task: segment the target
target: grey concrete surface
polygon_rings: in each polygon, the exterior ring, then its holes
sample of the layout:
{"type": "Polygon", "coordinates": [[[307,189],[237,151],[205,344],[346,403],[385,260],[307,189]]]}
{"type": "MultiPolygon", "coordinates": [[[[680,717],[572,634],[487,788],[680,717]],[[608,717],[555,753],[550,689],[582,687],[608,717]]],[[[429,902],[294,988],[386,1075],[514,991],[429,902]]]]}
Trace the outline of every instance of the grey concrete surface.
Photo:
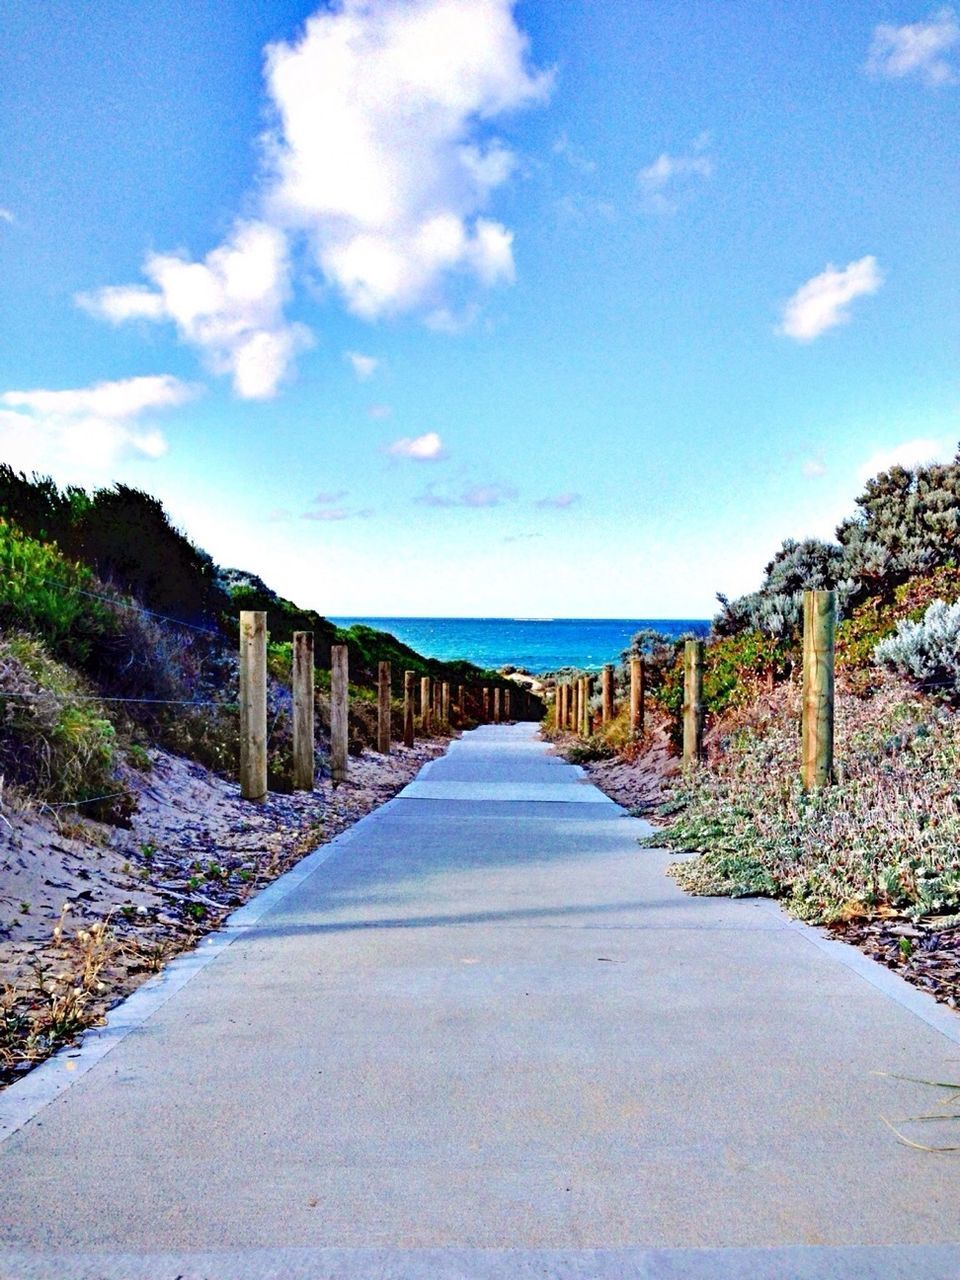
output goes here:
{"type": "MultiPolygon", "coordinates": [[[[960,1080],[960,1046],[950,1016],[888,974],[875,983],[834,944],[821,945],[765,902],[688,898],[663,874],[669,855],[637,847],[646,825],[629,818],[519,726],[490,727],[465,736],[410,789],[245,908],[206,959],[141,998],[140,1009],[70,1083],[64,1056],[21,1107],[17,1129],[0,1146],[0,1277],[350,1276],[405,1277],[865,1277],[960,1278],[960,1163],[900,1146],[882,1121],[930,1109],[929,1090],[876,1072],[960,1080]],[[583,801],[532,799],[527,788],[576,788],[583,801]]],[[[0,1097],[10,1115],[29,1079],[0,1097]]]]}

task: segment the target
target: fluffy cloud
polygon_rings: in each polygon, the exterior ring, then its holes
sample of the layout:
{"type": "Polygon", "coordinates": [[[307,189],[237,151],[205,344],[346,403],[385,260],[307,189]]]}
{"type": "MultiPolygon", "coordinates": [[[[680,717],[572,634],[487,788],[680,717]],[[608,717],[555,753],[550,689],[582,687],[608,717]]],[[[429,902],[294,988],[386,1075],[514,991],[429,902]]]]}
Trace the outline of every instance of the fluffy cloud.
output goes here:
{"type": "Polygon", "coordinates": [[[151,254],[142,268],[150,285],[113,286],[79,298],[80,305],[112,322],[172,320],[183,340],[198,348],[211,371],[231,375],[237,395],[257,400],[272,396],[311,337],[303,325],[287,323],[283,313],[291,295],[290,240],[305,241],[310,257],[353,313],[365,318],[422,309],[438,328],[462,326],[472,307],[446,297],[449,283],[486,288],[514,279],[512,232],[485,212],[492,196],[516,168],[516,155],[490,130],[495,118],[547,98],[552,78],[529,67],[527,39],[513,20],[514,0],[335,0],[308,19],[299,38],[267,46],[264,77],[273,121],[264,137],[257,218],[239,222],[227,241],[198,262],[179,254],[151,254]]]}
{"type": "Polygon", "coordinates": [[[390,457],[411,459],[417,461],[437,461],[445,456],[442,440],[437,432],[429,432],[417,437],[403,437],[386,446],[385,451],[390,457]]]}
{"type": "Polygon", "coordinates": [[[936,86],[956,82],[958,73],[944,54],[960,42],[960,24],[953,9],[945,7],[932,14],[928,21],[896,26],[886,23],[879,24],[875,29],[866,65],[868,73],[889,78],[902,78],[915,74],[929,85],[936,86]]]}
{"type": "Polygon", "coordinates": [[[900,466],[908,469],[935,462],[949,462],[953,457],[955,445],[950,441],[927,438],[917,438],[905,442],[892,448],[874,453],[859,468],[857,474],[861,483],[894,466],[900,466]]]}
{"type": "Polygon", "coordinates": [[[812,341],[826,331],[849,320],[849,304],[859,296],[876,293],[885,279],[874,256],[868,255],[839,270],[829,263],[824,271],[803,284],[784,306],[779,332],[801,342],[812,341]]]}
{"type": "Polygon", "coordinates": [[[283,311],[290,294],[287,242],[282,232],[262,221],[237,222],[229,239],[199,263],[179,254],[149,254],[142,270],[154,288],[139,286],[109,287],[76,299],[85,309],[116,324],[133,319],[173,321],[182,340],[200,349],[211,372],[231,375],[236,393],[244,399],[267,399],[275,395],[296,354],[311,343],[309,332],[304,326],[285,322],[283,311]]]}
{"type": "Polygon", "coordinates": [[[379,362],[376,358],[355,352],[346,352],[345,357],[350,364],[356,377],[360,381],[369,380],[377,370],[379,362]]]}
{"type": "Polygon", "coordinates": [[[14,468],[100,481],[112,479],[112,469],[127,457],[157,459],[167,451],[166,439],[158,429],[141,423],[142,416],[181,406],[196,395],[198,390],[167,374],[107,382],[79,389],[10,391],[0,395],[0,457],[14,468]]]}
{"type": "Polygon", "coordinates": [[[452,271],[467,273],[488,286],[513,277],[511,233],[499,223],[482,215],[494,190],[509,178],[517,157],[489,131],[488,121],[547,97],[551,78],[528,67],[528,42],[514,22],[512,0],[411,0],[403,5],[379,0],[346,0],[309,18],[301,39],[268,47],[266,84],[279,121],[268,143],[268,164],[272,179],[267,205],[277,223],[304,230],[326,279],[339,289],[351,311],[365,317],[442,304],[442,280],[452,271]]]}
{"type": "Polygon", "coordinates": [[[574,492],[564,492],[553,496],[549,496],[536,501],[535,506],[542,509],[568,509],[581,501],[581,494],[574,492]]]}
{"type": "Polygon", "coordinates": [[[672,155],[666,152],[660,154],[657,159],[638,173],[637,181],[647,207],[655,212],[664,213],[675,212],[684,196],[689,194],[696,182],[710,178],[714,171],[713,159],[706,153],[710,140],[708,133],[702,133],[694,141],[688,154],[672,155]]]}

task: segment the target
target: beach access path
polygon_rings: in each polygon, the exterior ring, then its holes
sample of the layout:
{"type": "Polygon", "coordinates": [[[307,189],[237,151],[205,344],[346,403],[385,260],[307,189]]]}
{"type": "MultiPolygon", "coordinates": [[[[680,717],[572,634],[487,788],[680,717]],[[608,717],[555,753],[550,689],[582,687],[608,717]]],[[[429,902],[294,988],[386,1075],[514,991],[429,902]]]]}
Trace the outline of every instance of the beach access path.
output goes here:
{"type": "Polygon", "coordinates": [[[960,1078],[960,1018],[853,950],[791,921],[768,901],[689,898],[663,873],[670,855],[637,846],[647,830],[551,753],[532,724],[468,732],[398,796],[295,868],[111,1014],[111,1022],[0,1096],[0,1276],[229,1280],[263,1277],[621,1280],[625,1277],[918,1280],[960,1277],[960,1157],[919,1152],[900,1144],[881,1120],[930,1109],[929,1089],[874,1072],[947,1080],[960,1078]]]}

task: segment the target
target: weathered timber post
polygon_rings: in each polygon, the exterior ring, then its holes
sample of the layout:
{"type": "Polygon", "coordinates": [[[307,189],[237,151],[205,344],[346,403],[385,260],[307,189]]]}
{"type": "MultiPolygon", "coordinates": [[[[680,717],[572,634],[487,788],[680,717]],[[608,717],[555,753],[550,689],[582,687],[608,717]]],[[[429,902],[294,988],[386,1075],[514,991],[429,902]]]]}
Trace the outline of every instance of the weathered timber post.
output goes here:
{"type": "Polygon", "coordinates": [[[440,681],[434,681],[432,688],[432,720],[435,725],[439,725],[442,719],[442,690],[440,681]]]}
{"type": "Polygon", "coordinates": [[[314,636],[312,632],[293,631],[293,663],[292,667],[293,707],[292,781],[294,790],[313,791],[315,776],[315,699],[314,676],[314,636]]]}
{"type": "Polygon", "coordinates": [[[465,686],[461,684],[458,686],[457,701],[457,711],[460,722],[466,718],[466,693],[465,686]]]}
{"type": "Polygon", "coordinates": [[[580,735],[589,738],[591,730],[590,702],[591,688],[591,678],[586,675],[581,678],[581,716],[580,735]]]}
{"type": "Polygon", "coordinates": [[[421,696],[420,700],[421,718],[421,725],[423,733],[429,733],[431,725],[431,680],[429,676],[425,676],[421,678],[421,696]]]}
{"type": "Polygon", "coordinates": [[[482,701],[483,721],[489,724],[491,717],[491,700],[489,687],[484,686],[482,690],[482,701]]]}
{"type": "Polygon", "coordinates": [[[266,613],[261,611],[240,611],[240,785],[242,798],[254,801],[262,801],[267,793],[267,750],[266,613]]]}
{"type": "Polygon", "coordinates": [[[391,717],[392,709],[391,684],[392,674],[390,661],[380,661],[378,665],[378,751],[382,754],[389,754],[391,741],[391,717]]]}
{"type": "Polygon", "coordinates": [[[348,739],[348,702],[349,696],[348,649],[346,645],[338,644],[331,647],[331,691],[330,714],[331,752],[331,774],[334,785],[343,781],[347,778],[348,739]]]}
{"type": "Polygon", "coordinates": [[[511,690],[508,688],[504,690],[503,703],[503,713],[505,721],[510,721],[511,717],[511,690]]]}
{"type": "Polygon", "coordinates": [[[451,711],[451,687],[449,682],[443,682],[442,686],[441,705],[441,719],[445,724],[449,724],[451,711]]]}
{"type": "Polygon", "coordinates": [[[643,660],[641,656],[635,655],[631,657],[630,666],[631,681],[630,688],[630,733],[632,738],[636,739],[642,736],[644,728],[644,693],[645,673],[643,660]]]}
{"type": "Polygon", "coordinates": [[[809,590],[804,592],[802,737],[802,784],[806,791],[830,784],[833,774],[834,722],[834,658],[836,611],[836,591],[809,590]]]}
{"type": "Polygon", "coordinates": [[[575,734],[579,734],[582,719],[581,706],[582,685],[578,677],[572,684],[572,723],[570,727],[575,734]]]}
{"type": "Polygon", "coordinates": [[[695,639],[685,641],[684,663],[683,744],[683,762],[686,767],[698,763],[702,757],[703,717],[702,699],[704,643],[695,639]]]}
{"type": "Polygon", "coordinates": [[[407,670],[404,674],[403,734],[404,746],[413,747],[415,739],[414,721],[415,713],[415,671],[407,670]]]}
{"type": "Polygon", "coordinates": [[[555,727],[558,732],[563,729],[565,720],[565,685],[558,682],[556,687],[555,708],[555,727]]]}
{"type": "Polygon", "coordinates": [[[501,688],[498,686],[493,689],[493,722],[498,725],[501,721],[501,688]]]}
{"type": "Polygon", "coordinates": [[[602,720],[605,725],[612,721],[615,713],[614,704],[614,668],[612,664],[604,664],[602,679],[602,720]]]}
{"type": "Polygon", "coordinates": [[[575,708],[575,687],[572,682],[568,682],[565,686],[564,711],[564,728],[569,731],[573,728],[575,708]]]}

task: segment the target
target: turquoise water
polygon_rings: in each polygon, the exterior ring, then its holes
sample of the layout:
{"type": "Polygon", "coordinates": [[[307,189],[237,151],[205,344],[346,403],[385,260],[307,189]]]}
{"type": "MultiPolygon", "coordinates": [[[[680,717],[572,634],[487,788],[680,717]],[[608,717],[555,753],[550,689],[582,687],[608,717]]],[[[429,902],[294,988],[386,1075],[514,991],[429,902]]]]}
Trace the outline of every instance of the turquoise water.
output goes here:
{"type": "Polygon", "coordinates": [[[510,663],[536,674],[565,668],[598,669],[608,662],[617,661],[635,633],[648,626],[675,637],[690,631],[705,636],[710,624],[705,620],[651,619],[512,619],[352,617],[330,619],[340,626],[362,623],[391,633],[421,654],[443,660],[466,659],[484,667],[497,668],[510,663]]]}

